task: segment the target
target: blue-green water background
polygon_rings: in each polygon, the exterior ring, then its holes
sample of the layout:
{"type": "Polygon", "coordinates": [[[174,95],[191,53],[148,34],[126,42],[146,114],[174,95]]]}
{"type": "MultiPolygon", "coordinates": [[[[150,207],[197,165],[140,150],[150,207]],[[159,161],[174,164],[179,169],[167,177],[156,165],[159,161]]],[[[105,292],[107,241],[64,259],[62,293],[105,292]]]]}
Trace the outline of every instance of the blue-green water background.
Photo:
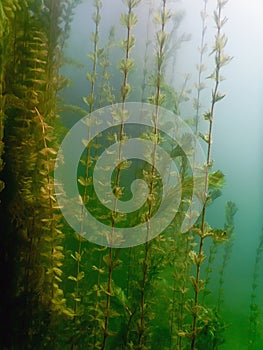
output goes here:
{"type": "MultiPolygon", "coordinates": [[[[212,226],[222,227],[224,220],[224,206],[226,201],[230,200],[235,202],[238,208],[236,219],[235,239],[232,254],[225,273],[224,313],[226,321],[230,324],[226,343],[221,349],[245,349],[246,338],[244,334],[247,332],[252,276],[256,250],[262,225],[263,192],[262,179],[263,161],[262,152],[263,140],[262,136],[263,126],[263,44],[262,40],[263,30],[262,14],[263,6],[260,0],[245,1],[231,0],[225,8],[224,13],[229,20],[223,28],[229,40],[225,51],[234,58],[229,65],[224,68],[223,74],[226,79],[221,85],[220,90],[227,95],[224,100],[217,105],[213,136],[212,158],[215,160],[214,169],[221,169],[226,176],[226,184],[223,190],[223,194],[209,209],[209,220],[212,226]]],[[[90,34],[93,29],[90,15],[93,11],[91,1],[85,1],[77,8],[72,27],[72,32],[67,48],[67,53],[70,57],[84,64],[83,68],[66,67],[65,72],[72,80],[72,86],[64,92],[65,102],[83,105],[80,98],[88,94],[89,88],[85,73],[92,67],[87,55],[92,49],[90,34]]],[[[189,94],[195,96],[193,85],[197,78],[196,65],[199,59],[198,47],[200,43],[201,31],[200,12],[204,2],[195,0],[175,2],[173,7],[184,10],[184,16],[179,29],[180,33],[190,34],[190,39],[183,43],[176,55],[176,65],[174,73],[174,87],[179,88],[183,84],[186,74],[190,74],[187,86],[193,91],[189,94]]],[[[105,42],[111,25],[115,24],[119,27],[119,15],[124,8],[120,0],[115,8],[110,1],[103,1],[100,35],[101,43],[105,42]]],[[[146,32],[140,21],[147,16],[148,8],[140,7],[138,26],[135,31],[137,42],[134,56],[138,72],[143,63],[146,32]]],[[[208,25],[207,40],[209,46],[214,38],[215,30],[212,18],[212,13],[217,1],[210,1],[208,7],[209,16],[207,20],[208,25]]],[[[186,119],[193,114],[191,100],[181,106],[182,117],[186,119]]],[[[263,285],[262,270],[259,278],[260,284],[257,290],[259,306],[263,305],[263,285]]],[[[209,86],[202,96],[202,103],[209,107],[211,92],[209,86]]],[[[76,117],[66,114],[64,123],[68,126],[75,124],[76,117]]],[[[208,60],[207,77],[211,72],[214,63],[209,57],[208,60]]],[[[116,50],[111,59],[116,69],[116,59],[121,51],[116,50]]],[[[136,90],[129,100],[136,100],[136,90]]],[[[216,280],[218,276],[213,276],[211,288],[216,280]]],[[[136,79],[136,67],[135,72],[132,79],[136,79]]],[[[120,79],[116,75],[115,82],[120,79]]]]}

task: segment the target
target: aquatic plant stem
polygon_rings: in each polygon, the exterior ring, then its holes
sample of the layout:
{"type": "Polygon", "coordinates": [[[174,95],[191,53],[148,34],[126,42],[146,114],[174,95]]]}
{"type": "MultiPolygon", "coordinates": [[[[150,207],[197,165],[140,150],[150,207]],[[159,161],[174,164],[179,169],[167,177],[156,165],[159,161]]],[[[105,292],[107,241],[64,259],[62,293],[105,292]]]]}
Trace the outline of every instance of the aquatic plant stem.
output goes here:
{"type": "MultiPolygon", "coordinates": [[[[118,165],[122,159],[122,153],[121,149],[124,138],[124,123],[125,103],[129,93],[130,93],[130,86],[128,83],[128,76],[133,66],[133,62],[130,58],[130,51],[134,44],[134,41],[132,44],[132,38],[131,31],[133,27],[137,23],[137,18],[133,11],[134,8],[139,4],[140,0],[126,0],[125,2],[127,5],[127,13],[122,16],[123,25],[127,28],[126,40],[123,48],[125,56],[124,60],[121,61],[120,66],[121,70],[123,73],[123,82],[121,88],[121,96],[122,102],[120,114],[121,119],[120,122],[119,138],[118,155],[118,165]]],[[[118,167],[116,177],[114,189],[115,193],[114,206],[112,214],[111,221],[112,230],[111,235],[108,239],[109,247],[108,272],[107,288],[105,309],[104,313],[105,317],[103,330],[103,338],[101,350],[104,350],[106,347],[107,339],[109,335],[109,319],[110,303],[112,291],[111,285],[112,283],[113,263],[114,265],[113,256],[113,247],[112,247],[115,230],[115,223],[117,216],[117,207],[119,196],[121,195],[120,180],[121,173],[121,169],[122,168],[118,167]]]]}
{"type": "Polygon", "coordinates": [[[200,116],[200,111],[201,105],[200,101],[201,97],[201,92],[204,88],[202,81],[204,69],[205,69],[203,61],[204,61],[204,52],[205,54],[207,48],[207,44],[205,43],[205,39],[207,27],[206,25],[207,9],[207,4],[208,0],[203,0],[204,3],[202,13],[201,11],[202,27],[201,36],[200,49],[199,47],[200,52],[198,68],[198,75],[197,90],[197,94],[196,99],[194,103],[196,109],[195,124],[195,131],[196,135],[198,133],[198,129],[200,116]]]}
{"type": "Polygon", "coordinates": [[[141,85],[141,102],[145,102],[146,98],[147,74],[148,75],[149,58],[150,34],[150,21],[152,14],[153,11],[152,0],[149,1],[149,6],[147,20],[147,24],[146,41],[144,55],[144,62],[142,76],[143,77],[141,85]]]}
{"type": "Polygon", "coordinates": [[[154,139],[153,148],[151,156],[151,181],[149,185],[149,204],[146,223],[147,233],[145,247],[145,253],[142,268],[141,294],[140,309],[140,314],[138,338],[138,344],[137,349],[140,350],[144,348],[145,320],[146,307],[145,302],[146,296],[145,291],[147,283],[149,268],[149,263],[150,245],[149,238],[150,222],[152,214],[153,204],[154,184],[155,164],[156,152],[158,140],[158,126],[157,128],[159,112],[159,107],[161,103],[161,81],[163,77],[163,71],[165,48],[166,37],[165,26],[167,20],[166,15],[166,0],[162,0],[162,9],[160,14],[161,20],[161,27],[160,31],[156,34],[158,47],[156,57],[157,65],[157,69],[156,92],[154,98],[152,99],[155,104],[154,128],[153,131],[154,139]]]}
{"type": "MultiPolygon", "coordinates": [[[[94,321],[98,320],[97,319],[99,307],[99,295],[100,291],[101,275],[102,257],[101,253],[100,255],[99,264],[99,268],[97,274],[97,282],[96,293],[94,311],[94,321]]],[[[94,332],[92,345],[94,350],[96,350],[97,344],[97,340],[99,331],[97,326],[95,324],[94,328],[94,332]]]]}
{"type": "Polygon", "coordinates": [[[105,311],[104,315],[105,315],[104,329],[102,345],[101,350],[103,350],[105,349],[108,336],[109,320],[110,299],[111,295],[111,286],[113,267],[112,263],[113,259],[113,251],[112,247],[110,247],[109,256],[108,273],[107,286],[106,303],[105,307],[105,311]]]}
{"type": "Polygon", "coordinates": [[[91,86],[90,99],[88,102],[89,106],[89,113],[93,112],[93,108],[95,100],[95,84],[97,76],[97,67],[98,51],[99,31],[100,18],[101,18],[100,12],[102,5],[101,0],[96,0],[94,4],[96,10],[94,18],[95,28],[94,38],[93,43],[93,55],[92,59],[93,63],[92,72],[91,86]]]}
{"type": "Polygon", "coordinates": [[[235,228],[234,217],[237,212],[237,207],[234,202],[229,201],[226,203],[225,210],[225,218],[226,216],[225,222],[224,229],[227,235],[228,239],[224,246],[224,252],[222,258],[222,262],[221,267],[219,271],[219,282],[218,291],[217,306],[216,310],[218,314],[220,314],[223,302],[224,288],[224,276],[227,265],[231,255],[233,244],[234,236],[233,238],[235,228]]]}
{"type": "Polygon", "coordinates": [[[258,246],[257,246],[255,259],[252,278],[250,301],[249,325],[248,334],[248,343],[247,350],[250,350],[256,346],[259,341],[261,334],[262,334],[260,329],[261,324],[260,320],[262,312],[261,311],[260,306],[257,301],[257,290],[259,286],[259,274],[260,268],[262,264],[263,246],[263,227],[262,232],[259,238],[258,246]]]}
{"type": "Polygon", "coordinates": [[[221,100],[224,96],[219,93],[219,86],[221,79],[220,73],[223,65],[229,62],[230,58],[223,55],[223,50],[227,42],[225,36],[221,32],[222,27],[226,21],[226,19],[222,17],[222,9],[227,1],[223,0],[217,0],[217,9],[214,13],[214,19],[216,24],[217,30],[214,47],[212,52],[215,53],[215,69],[210,77],[215,81],[212,93],[211,107],[209,112],[206,115],[206,119],[209,123],[208,133],[206,139],[208,145],[207,148],[207,153],[205,171],[204,200],[203,211],[202,209],[201,220],[200,239],[197,259],[196,264],[196,271],[193,285],[194,287],[194,300],[192,309],[193,315],[193,319],[191,337],[191,350],[195,350],[198,330],[197,329],[197,323],[199,312],[199,295],[202,288],[200,283],[201,267],[203,261],[202,257],[203,255],[203,247],[205,238],[207,237],[205,229],[206,212],[208,199],[209,171],[211,167],[212,132],[213,128],[213,122],[215,111],[215,106],[217,102],[221,100]]]}
{"type": "MultiPolygon", "coordinates": [[[[207,197],[209,176],[209,172],[208,168],[210,164],[211,158],[212,132],[214,111],[215,101],[215,96],[216,96],[219,84],[219,80],[216,80],[215,88],[212,99],[211,113],[211,117],[209,122],[208,141],[207,157],[206,161],[205,180],[204,194],[205,196],[204,204],[201,216],[201,233],[199,245],[198,256],[200,258],[203,252],[203,248],[205,237],[205,223],[207,203],[207,197]]],[[[200,280],[201,266],[202,262],[201,259],[197,261],[196,268],[195,282],[194,295],[193,316],[192,333],[191,350],[195,350],[195,347],[197,335],[197,323],[198,313],[199,299],[200,287],[199,289],[200,280]]]]}
{"type": "MultiPolygon", "coordinates": [[[[76,277],[75,281],[74,302],[73,310],[74,312],[74,324],[76,327],[77,318],[79,317],[78,312],[79,299],[80,289],[79,283],[80,281],[79,277],[81,272],[81,264],[82,246],[83,236],[82,234],[84,227],[85,205],[87,200],[88,194],[87,185],[89,176],[90,148],[87,146],[85,154],[85,175],[84,179],[85,184],[83,194],[83,204],[81,210],[81,217],[82,217],[80,230],[80,234],[78,237],[78,244],[76,260],[76,277]]],[[[93,16],[93,20],[95,24],[95,32],[92,36],[93,40],[93,52],[89,56],[92,61],[92,72],[89,76],[87,73],[87,77],[90,83],[90,92],[87,97],[83,98],[84,102],[88,105],[88,112],[92,113],[95,101],[95,87],[97,76],[97,56],[99,36],[100,15],[101,5],[102,7],[101,0],[97,0],[94,2],[95,12],[93,16]]],[[[87,140],[90,140],[90,129],[88,125],[87,140]]],[[[74,342],[71,345],[71,350],[75,349],[74,342]]],[[[97,329],[95,325],[95,330],[97,329]]]]}
{"type": "Polygon", "coordinates": [[[99,85],[98,98],[98,108],[101,108],[103,105],[103,103],[108,103],[113,104],[115,99],[114,93],[113,92],[113,88],[110,83],[111,74],[110,73],[110,51],[113,47],[114,46],[115,34],[115,28],[116,27],[112,26],[109,32],[108,38],[106,46],[102,49],[99,58],[99,64],[102,69],[101,76],[101,80],[99,85]]]}

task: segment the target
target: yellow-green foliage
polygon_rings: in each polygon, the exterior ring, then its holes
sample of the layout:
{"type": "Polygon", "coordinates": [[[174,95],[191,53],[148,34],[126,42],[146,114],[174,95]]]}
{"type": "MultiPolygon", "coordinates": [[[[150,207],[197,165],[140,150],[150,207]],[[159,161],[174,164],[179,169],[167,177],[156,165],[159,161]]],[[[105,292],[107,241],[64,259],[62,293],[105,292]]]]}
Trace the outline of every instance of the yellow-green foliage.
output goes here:
{"type": "MultiPolygon", "coordinates": [[[[0,181],[1,203],[0,220],[6,251],[4,268],[13,273],[13,282],[5,281],[7,292],[2,299],[7,299],[4,316],[10,315],[9,305],[14,305],[8,323],[11,333],[9,339],[3,341],[3,348],[11,349],[86,350],[135,349],[139,350],[156,349],[201,349],[206,344],[206,349],[217,349],[220,340],[216,332],[222,329],[220,318],[206,303],[206,297],[200,298],[208,286],[210,272],[203,278],[206,257],[204,241],[210,238],[224,243],[227,235],[234,231],[231,214],[224,230],[210,227],[205,210],[219,195],[224,183],[224,176],[220,170],[213,171],[211,155],[212,131],[216,104],[225,97],[219,90],[221,79],[221,68],[231,59],[223,53],[227,37],[221,32],[225,20],[221,12],[226,1],[218,0],[214,17],[216,33],[213,50],[215,68],[210,76],[213,85],[211,106],[203,113],[208,133],[199,135],[207,150],[206,164],[205,205],[198,222],[189,232],[183,233],[179,229],[189,206],[188,198],[192,190],[192,181],[189,177],[187,160],[180,147],[172,148],[172,156],[176,158],[185,195],[174,220],[164,232],[153,240],[137,247],[120,249],[95,246],[70,229],[61,214],[55,196],[53,174],[61,130],[58,113],[59,93],[67,81],[59,74],[64,61],[63,50],[68,39],[74,9],[81,0],[2,0],[0,7],[0,181]]],[[[89,112],[119,99],[121,107],[114,116],[121,124],[115,136],[120,142],[120,155],[123,140],[127,137],[124,122],[125,104],[141,81],[136,75],[136,27],[139,19],[138,12],[143,0],[123,0],[124,11],[120,16],[120,25],[124,34],[119,45],[120,58],[114,64],[119,74],[117,78],[112,73],[111,51],[114,39],[114,30],[112,30],[105,45],[101,45],[101,18],[104,1],[94,0],[91,20],[93,28],[87,50],[91,69],[86,73],[88,89],[80,94],[89,112]],[[134,77],[138,78],[138,85],[132,83],[134,77]]],[[[161,106],[178,113],[181,102],[187,100],[187,78],[181,92],[176,91],[167,76],[167,68],[176,46],[176,31],[183,15],[171,12],[169,0],[160,0],[155,14],[149,9],[148,27],[154,22],[155,31],[152,43],[147,42],[142,80],[142,99],[156,105],[151,134],[143,135],[153,141],[153,149],[146,156],[155,164],[156,148],[161,136],[157,129],[158,112],[161,106]]],[[[198,135],[201,110],[201,96],[206,48],[205,37],[207,0],[204,0],[202,35],[196,97],[193,101],[195,134],[198,135]]],[[[102,146],[97,138],[95,155],[87,149],[80,161],[85,171],[77,180],[82,191],[83,213],[87,202],[94,200],[90,191],[92,180],[88,169],[102,146]]],[[[149,181],[149,196],[140,220],[147,226],[159,201],[155,195],[159,188],[158,175],[152,166],[141,170],[149,181]]],[[[112,181],[117,200],[123,193],[120,178],[121,167],[118,167],[112,181]]],[[[113,230],[125,216],[118,215],[117,204],[107,218],[113,230]]],[[[225,246],[224,261],[228,261],[232,241],[225,246]]],[[[211,269],[215,251],[211,251],[208,269],[211,269]]],[[[219,302],[221,307],[223,285],[220,281],[219,302]]],[[[220,279],[224,276],[225,263],[220,271],[220,279]]],[[[90,132],[87,124],[87,138],[90,132]]]]}
{"type": "MultiPolygon", "coordinates": [[[[14,295],[11,291],[11,302],[21,306],[15,312],[13,323],[23,325],[22,332],[24,338],[19,338],[18,334],[9,340],[16,348],[21,341],[21,348],[29,344],[27,348],[34,348],[36,342],[50,336],[49,327],[58,323],[58,316],[72,317],[71,312],[66,306],[61,286],[63,274],[62,267],[64,255],[62,242],[64,235],[61,228],[61,216],[55,198],[52,174],[56,157],[59,132],[56,113],[57,107],[57,94],[61,84],[59,69],[61,65],[61,54],[63,38],[60,26],[62,22],[68,27],[71,19],[70,13],[64,13],[68,6],[73,7],[73,1],[4,1],[0,4],[1,25],[0,29],[1,61],[0,90],[1,94],[0,125],[0,150],[2,154],[4,141],[4,156],[5,164],[3,176],[5,187],[3,194],[4,206],[1,210],[1,218],[5,223],[5,237],[11,236],[16,246],[16,256],[8,261],[13,267],[17,275],[14,295]]],[[[63,35],[68,35],[68,29],[63,35]]]]}

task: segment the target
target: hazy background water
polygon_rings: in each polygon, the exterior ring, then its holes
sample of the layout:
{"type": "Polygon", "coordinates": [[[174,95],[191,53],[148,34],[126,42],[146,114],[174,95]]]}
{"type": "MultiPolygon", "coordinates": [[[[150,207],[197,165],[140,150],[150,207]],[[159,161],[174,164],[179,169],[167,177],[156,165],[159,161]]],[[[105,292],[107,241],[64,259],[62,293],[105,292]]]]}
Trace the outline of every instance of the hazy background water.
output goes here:
{"type": "MultiPolygon", "coordinates": [[[[224,348],[229,349],[231,345],[236,346],[236,339],[241,338],[245,331],[251,288],[251,283],[255,252],[262,226],[263,210],[263,188],[262,184],[263,162],[262,152],[263,148],[263,88],[262,84],[263,78],[263,43],[260,39],[263,33],[263,23],[261,19],[263,8],[262,2],[255,0],[250,2],[237,0],[228,2],[225,13],[228,18],[228,22],[224,28],[228,38],[227,52],[233,57],[232,63],[223,70],[226,80],[222,85],[222,89],[228,95],[217,107],[214,135],[213,154],[216,167],[220,168],[226,176],[227,182],[221,198],[217,200],[210,210],[211,219],[215,224],[219,223],[222,217],[222,208],[226,200],[233,200],[237,205],[239,210],[236,216],[236,237],[230,262],[226,272],[225,289],[225,306],[228,311],[228,321],[231,325],[231,336],[224,348]]],[[[197,12],[190,5],[186,12],[187,27],[195,32],[194,25],[197,12]]],[[[258,293],[260,297],[259,304],[263,305],[263,280],[261,271],[258,293]]],[[[188,50],[191,50],[190,45],[194,48],[195,42],[190,42],[188,50]]]]}
{"type": "MultiPolygon", "coordinates": [[[[230,0],[223,13],[228,17],[228,22],[223,28],[229,40],[225,51],[234,58],[231,63],[224,68],[223,74],[226,79],[221,85],[221,91],[226,94],[226,98],[217,105],[213,139],[213,150],[212,155],[215,162],[214,169],[221,169],[226,176],[226,183],[222,197],[218,199],[209,210],[210,223],[221,228],[224,220],[224,205],[227,200],[234,201],[238,207],[238,212],[236,216],[236,236],[232,254],[225,276],[225,304],[227,321],[231,326],[231,334],[226,345],[225,350],[235,346],[237,338],[241,339],[248,318],[252,275],[255,253],[261,231],[263,214],[263,188],[262,184],[263,164],[262,150],[263,142],[262,134],[263,130],[263,23],[262,19],[263,7],[261,0],[230,0]]],[[[90,66],[87,55],[92,49],[90,34],[94,27],[90,19],[90,15],[93,11],[91,1],[84,1],[78,8],[72,27],[72,33],[67,49],[69,56],[84,64],[83,68],[67,68],[67,73],[72,79],[74,85],[64,93],[67,102],[82,105],[81,96],[87,95],[89,87],[85,75],[90,66]]],[[[199,59],[198,47],[200,42],[201,28],[200,12],[204,2],[200,0],[186,1],[182,0],[174,3],[173,7],[184,10],[184,17],[179,29],[180,33],[190,34],[190,40],[184,42],[177,55],[174,83],[177,87],[183,83],[186,74],[190,73],[189,82],[189,89],[193,89],[193,84],[197,78],[196,65],[199,59]]],[[[101,42],[106,41],[111,25],[115,24],[119,27],[119,15],[124,9],[120,1],[103,1],[102,16],[100,34],[101,42]],[[119,3],[117,7],[111,6],[113,2],[119,3]]],[[[139,15],[139,25],[135,31],[138,43],[134,53],[137,66],[141,64],[144,53],[146,31],[141,22],[147,15],[147,8],[141,5],[139,15]]],[[[217,1],[209,1],[208,12],[209,11],[207,40],[210,45],[215,33],[211,15],[217,1]]],[[[190,102],[181,106],[182,116],[186,118],[191,114],[191,106],[190,102]]],[[[211,90],[207,89],[203,96],[203,103],[209,106],[211,90]]],[[[260,275],[261,281],[258,291],[260,297],[259,301],[263,306],[263,281],[260,275]]],[[[74,115],[68,115],[65,119],[65,123],[69,126],[75,123],[74,115]]],[[[208,61],[207,75],[211,73],[212,61],[208,61]]],[[[117,48],[111,58],[115,60],[120,53],[117,48]]],[[[240,339],[239,348],[241,349],[242,343],[240,339]]],[[[121,36],[120,31],[116,36],[121,36]]],[[[120,77],[116,76],[116,82],[120,77]]]]}

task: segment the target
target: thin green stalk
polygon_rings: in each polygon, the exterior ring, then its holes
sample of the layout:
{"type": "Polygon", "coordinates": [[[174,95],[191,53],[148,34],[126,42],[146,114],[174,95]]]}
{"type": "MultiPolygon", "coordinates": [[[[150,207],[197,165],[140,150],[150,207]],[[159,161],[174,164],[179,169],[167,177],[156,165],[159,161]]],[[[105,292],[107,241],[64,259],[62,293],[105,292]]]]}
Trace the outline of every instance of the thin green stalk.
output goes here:
{"type": "MultiPolygon", "coordinates": [[[[120,69],[123,74],[123,82],[121,88],[121,96],[122,104],[120,113],[121,113],[120,129],[119,133],[118,164],[122,159],[122,143],[124,139],[124,119],[125,103],[130,92],[131,88],[128,82],[128,76],[133,66],[133,60],[130,59],[130,52],[135,43],[135,40],[131,33],[132,28],[134,27],[137,21],[137,17],[132,10],[140,3],[140,0],[125,0],[127,7],[127,14],[121,15],[122,24],[127,28],[126,40],[123,41],[122,46],[124,51],[125,57],[120,63],[120,69]]],[[[104,312],[105,316],[103,337],[101,350],[105,350],[109,332],[109,318],[110,304],[112,292],[112,277],[114,262],[113,257],[112,238],[114,234],[115,223],[117,214],[117,206],[118,200],[121,194],[120,181],[121,170],[118,166],[114,188],[115,194],[114,207],[111,219],[112,233],[109,238],[109,251],[108,272],[107,287],[105,311],[104,312]]]]}
{"type": "MultiPolygon", "coordinates": [[[[165,46],[167,35],[165,30],[165,26],[169,17],[166,7],[166,0],[162,0],[162,8],[160,14],[160,23],[161,27],[159,32],[156,35],[157,47],[156,62],[157,66],[156,75],[156,83],[155,87],[156,89],[155,95],[150,99],[155,105],[154,128],[153,132],[154,140],[153,148],[151,154],[151,163],[150,178],[153,179],[155,175],[155,170],[156,154],[158,139],[158,126],[159,107],[162,103],[161,86],[164,77],[163,66],[164,68],[165,46]]],[[[149,266],[150,244],[148,237],[149,236],[150,222],[154,203],[152,199],[148,199],[148,211],[146,221],[146,226],[147,230],[146,237],[146,242],[144,245],[144,257],[142,265],[142,276],[140,298],[140,310],[139,323],[138,342],[137,349],[140,350],[145,347],[145,340],[144,340],[146,328],[146,302],[145,304],[146,296],[146,287],[148,282],[149,266]]],[[[149,185],[149,198],[153,198],[154,190],[154,182],[152,179],[149,185]]]]}
{"type": "MultiPolygon", "coordinates": [[[[95,31],[92,35],[93,49],[92,53],[89,56],[92,62],[92,72],[87,74],[87,78],[90,84],[90,92],[87,97],[83,97],[84,102],[88,105],[89,113],[93,112],[95,101],[95,86],[97,79],[97,65],[98,53],[99,31],[100,20],[101,18],[100,13],[102,5],[101,0],[97,0],[94,2],[95,12],[93,15],[93,19],[95,26],[95,31]]],[[[77,318],[79,317],[78,312],[80,291],[80,287],[79,282],[83,279],[84,275],[84,271],[81,271],[82,242],[83,241],[82,234],[84,227],[84,219],[81,220],[80,234],[78,238],[78,244],[76,257],[76,275],[74,297],[74,304],[73,308],[74,312],[74,324],[76,327],[77,318]]],[[[89,164],[91,155],[90,152],[90,148],[88,147],[85,154],[85,169],[83,197],[83,203],[81,211],[81,217],[84,218],[85,210],[85,206],[88,196],[88,189],[87,185],[89,177],[89,164]]],[[[88,126],[88,132],[87,139],[90,140],[90,130],[88,126]]],[[[75,345],[72,342],[71,349],[73,350],[75,349],[75,345]]],[[[82,185],[81,179],[78,179],[79,183],[82,185]]]]}
{"type": "Polygon", "coordinates": [[[217,308],[217,313],[220,314],[221,308],[223,303],[224,285],[224,277],[225,271],[231,255],[234,239],[234,230],[235,228],[234,217],[238,210],[234,202],[229,201],[226,203],[225,212],[226,220],[225,222],[224,229],[228,238],[228,239],[224,246],[224,252],[223,254],[221,267],[219,271],[219,285],[218,289],[217,308]]]}
{"type": "Polygon", "coordinates": [[[104,315],[105,315],[104,323],[104,327],[103,338],[102,343],[101,350],[104,350],[106,347],[107,339],[109,335],[109,330],[108,332],[109,324],[109,316],[111,292],[112,292],[111,287],[112,280],[113,264],[112,265],[113,257],[113,251],[112,247],[110,247],[109,254],[108,274],[107,281],[107,287],[106,300],[105,311],[104,315]]]}
{"type": "Polygon", "coordinates": [[[221,33],[222,27],[226,21],[226,18],[222,18],[222,8],[227,2],[227,0],[217,0],[217,8],[214,14],[214,18],[217,30],[214,47],[212,52],[215,53],[215,69],[210,77],[215,81],[213,90],[212,91],[212,96],[211,107],[208,113],[206,113],[205,118],[209,123],[208,133],[205,138],[208,145],[207,150],[205,174],[204,199],[204,204],[201,216],[201,225],[199,237],[200,237],[197,259],[196,260],[196,269],[195,276],[192,282],[194,287],[194,300],[192,309],[193,315],[191,342],[191,350],[196,350],[196,343],[198,332],[198,327],[197,325],[199,313],[199,298],[200,292],[203,288],[203,281],[201,281],[201,266],[204,260],[203,248],[205,239],[207,237],[206,226],[206,216],[208,199],[209,171],[211,167],[211,159],[212,139],[213,123],[216,103],[221,100],[224,96],[219,93],[219,87],[221,79],[221,70],[222,66],[229,62],[230,58],[224,55],[223,50],[227,41],[225,35],[221,33]]]}
{"type": "Polygon", "coordinates": [[[46,103],[48,122],[53,126],[55,118],[55,113],[54,106],[56,105],[58,88],[57,83],[54,78],[54,76],[58,77],[58,73],[60,66],[58,60],[58,56],[57,52],[58,50],[59,38],[61,34],[61,30],[57,22],[61,15],[61,6],[63,1],[51,0],[46,3],[46,9],[48,12],[48,28],[47,53],[47,63],[48,61],[47,70],[47,75],[46,79],[47,81],[45,94],[47,98],[46,103]]]}
{"type": "Polygon", "coordinates": [[[109,33],[108,40],[106,46],[102,49],[100,49],[100,51],[99,64],[102,70],[101,75],[101,80],[99,85],[99,89],[98,106],[100,109],[102,107],[104,103],[108,103],[113,104],[115,99],[114,93],[113,92],[113,88],[110,83],[111,76],[110,71],[110,51],[112,48],[114,44],[115,34],[115,29],[116,28],[112,27],[109,33]]]}
{"type": "Polygon", "coordinates": [[[197,91],[197,95],[195,100],[194,101],[194,106],[196,110],[195,121],[195,132],[197,136],[198,131],[200,116],[201,102],[201,93],[202,91],[205,87],[203,81],[203,74],[205,70],[204,61],[204,54],[206,53],[207,49],[207,44],[205,43],[207,26],[206,24],[207,12],[207,4],[208,0],[203,0],[204,5],[203,6],[203,10],[201,11],[202,27],[201,36],[201,40],[199,50],[200,54],[199,59],[198,70],[197,91]]]}
{"type": "Polygon", "coordinates": [[[150,21],[152,16],[153,8],[152,0],[149,1],[149,6],[147,20],[147,30],[145,47],[144,58],[143,73],[143,77],[141,87],[142,92],[141,93],[141,101],[144,102],[145,102],[146,98],[146,94],[147,80],[149,65],[149,48],[151,43],[150,38],[150,25],[151,21],[150,21]]]}
{"type": "Polygon", "coordinates": [[[92,346],[93,350],[96,350],[97,346],[97,341],[99,330],[97,326],[98,325],[97,320],[98,322],[99,312],[98,314],[99,306],[100,287],[101,281],[101,276],[104,271],[101,266],[102,266],[102,256],[100,253],[99,260],[99,268],[95,267],[97,271],[97,279],[96,292],[94,310],[94,322],[96,322],[96,325],[95,323],[94,327],[92,346]]]}
{"type": "Polygon", "coordinates": [[[102,5],[101,0],[96,0],[94,4],[96,12],[94,13],[93,18],[95,25],[95,31],[92,35],[93,47],[93,53],[90,57],[93,62],[91,80],[88,76],[88,80],[90,81],[91,85],[91,90],[87,100],[87,103],[89,107],[89,112],[90,114],[93,110],[95,102],[95,85],[97,78],[97,70],[98,52],[99,30],[99,26],[101,18],[100,12],[101,10],[102,5]]]}
{"type": "Polygon", "coordinates": [[[257,246],[255,259],[253,272],[251,290],[250,303],[249,307],[250,307],[249,319],[248,340],[248,344],[247,349],[250,350],[257,347],[256,346],[259,340],[262,335],[261,330],[261,323],[260,319],[261,315],[260,305],[257,301],[257,292],[259,285],[259,273],[262,259],[263,251],[263,228],[262,232],[259,238],[258,246],[257,246]]]}

